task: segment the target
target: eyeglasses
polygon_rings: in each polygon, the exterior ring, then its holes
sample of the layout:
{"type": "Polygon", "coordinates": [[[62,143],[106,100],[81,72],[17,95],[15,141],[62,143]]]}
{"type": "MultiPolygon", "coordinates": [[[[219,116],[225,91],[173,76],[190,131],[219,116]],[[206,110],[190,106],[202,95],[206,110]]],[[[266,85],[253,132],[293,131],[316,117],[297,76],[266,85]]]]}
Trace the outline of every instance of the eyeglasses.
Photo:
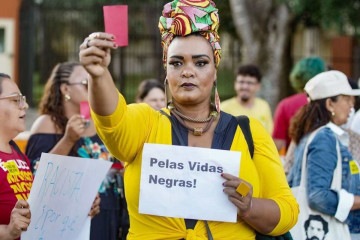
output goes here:
{"type": "Polygon", "coordinates": [[[19,108],[23,108],[26,104],[26,96],[24,96],[20,93],[15,93],[17,94],[8,95],[10,96],[0,97],[0,100],[6,99],[10,99],[16,102],[17,103],[19,108]]]}
{"type": "Polygon", "coordinates": [[[237,83],[241,85],[245,85],[245,84],[250,86],[254,86],[258,84],[258,82],[244,81],[237,81],[237,83]]]}
{"type": "Polygon", "coordinates": [[[88,84],[88,80],[86,79],[83,80],[79,82],[74,82],[70,83],[72,82],[66,82],[68,81],[64,82],[68,85],[84,85],[87,89],[88,84]]]}

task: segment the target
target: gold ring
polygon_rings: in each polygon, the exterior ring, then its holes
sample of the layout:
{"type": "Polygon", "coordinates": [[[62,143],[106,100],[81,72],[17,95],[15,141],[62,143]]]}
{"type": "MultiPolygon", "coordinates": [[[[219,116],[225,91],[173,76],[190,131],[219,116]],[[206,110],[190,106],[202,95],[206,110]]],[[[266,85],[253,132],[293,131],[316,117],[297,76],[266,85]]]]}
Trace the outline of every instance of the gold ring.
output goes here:
{"type": "Polygon", "coordinates": [[[240,194],[243,198],[244,197],[249,193],[250,189],[250,187],[246,184],[243,182],[241,182],[236,189],[236,192],[240,194]]]}

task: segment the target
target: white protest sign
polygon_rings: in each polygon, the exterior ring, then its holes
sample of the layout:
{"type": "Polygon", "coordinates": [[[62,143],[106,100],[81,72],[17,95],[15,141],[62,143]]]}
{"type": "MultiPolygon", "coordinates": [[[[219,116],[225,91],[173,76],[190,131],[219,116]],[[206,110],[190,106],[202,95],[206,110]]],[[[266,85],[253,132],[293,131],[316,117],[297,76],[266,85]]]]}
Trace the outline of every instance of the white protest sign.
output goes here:
{"type": "Polygon", "coordinates": [[[222,183],[226,181],[221,177],[221,173],[229,173],[238,177],[240,169],[240,152],[202,148],[154,144],[145,144],[143,149],[139,207],[139,212],[141,213],[161,216],[230,222],[236,222],[237,216],[237,209],[228,199],[227,195],[223,191],[222,183]]]}
{"type": "Polygon", "coordinates": [[[36,239],[47,240],[58,240],[62,239],[81,240],[88,240],[90,232],[90,223],[88,215],[89,211],[101,184],[112,164],[110,161],[73,157],[42,153],[40,161],[28,200],[31,212],[31,222],[27,231],[22,233],[21,240],[32,240],[36,239]]]}

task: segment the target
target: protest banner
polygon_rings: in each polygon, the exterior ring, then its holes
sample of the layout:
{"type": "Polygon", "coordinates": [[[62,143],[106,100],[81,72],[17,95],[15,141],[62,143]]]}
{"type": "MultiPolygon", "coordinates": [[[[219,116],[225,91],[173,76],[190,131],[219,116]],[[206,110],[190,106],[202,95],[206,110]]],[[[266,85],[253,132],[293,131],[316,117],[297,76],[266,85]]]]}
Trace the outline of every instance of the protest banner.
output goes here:
{"type": "Polygon", "coordinates": [[[28,201],[30,205],[31,215],[31,222],[27,231],[23,232],[21,236],[21,240],[32,240],[36,239],[49,240],[71,239],[72,240],[88,240],[90,233],[90,220],[88,214],[101,184],[112,164],[111,162],[103,160],[82,158],[43,153],[37,170],[28,201]]]}

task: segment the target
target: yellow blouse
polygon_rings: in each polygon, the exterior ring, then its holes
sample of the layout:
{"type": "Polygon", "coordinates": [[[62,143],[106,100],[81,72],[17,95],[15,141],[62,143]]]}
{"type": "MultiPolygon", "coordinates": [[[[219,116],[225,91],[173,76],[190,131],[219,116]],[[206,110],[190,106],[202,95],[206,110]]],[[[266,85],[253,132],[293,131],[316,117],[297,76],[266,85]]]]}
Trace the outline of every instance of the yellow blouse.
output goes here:
{"type": "MultiPolygon", "coordinates": [[[[145,104],[128,104],[120,93],[119,101],[115,112],[108,116],[100,116],[92,112],[93,117],[98,134],[112,154],[126,163],[125,177],[125,191],[130,219],[130,227],[127,239],[151,240],[156,239],[176,240],[181,239],[194,240],[207,239],[206,227],[203,221],[198,221],[193,230],[186,229],[184,219],[141,214],[138,211],[143,143],[172,144],[172,136],[171,123],[168,118],[145,104]]],[[[230,150],[242,152],[240,171],[240,177],[253,184],[253,197],[268,198],[274,200],[279,206],[281,213],[280,221],[270,235],[279,235],[288,231],[296,223],[299,210],[298,205],[288,185],[277,150],[270,136],[259,121],[250,118],[250,124],[255,148],[253,160],[251,158],[247,144],[241,129],[237,127],[230,150]]],[[[208,221],[209,226],[214,239],[255,240],[255,231],[239,218],[236,223],[208,221]]]]}

